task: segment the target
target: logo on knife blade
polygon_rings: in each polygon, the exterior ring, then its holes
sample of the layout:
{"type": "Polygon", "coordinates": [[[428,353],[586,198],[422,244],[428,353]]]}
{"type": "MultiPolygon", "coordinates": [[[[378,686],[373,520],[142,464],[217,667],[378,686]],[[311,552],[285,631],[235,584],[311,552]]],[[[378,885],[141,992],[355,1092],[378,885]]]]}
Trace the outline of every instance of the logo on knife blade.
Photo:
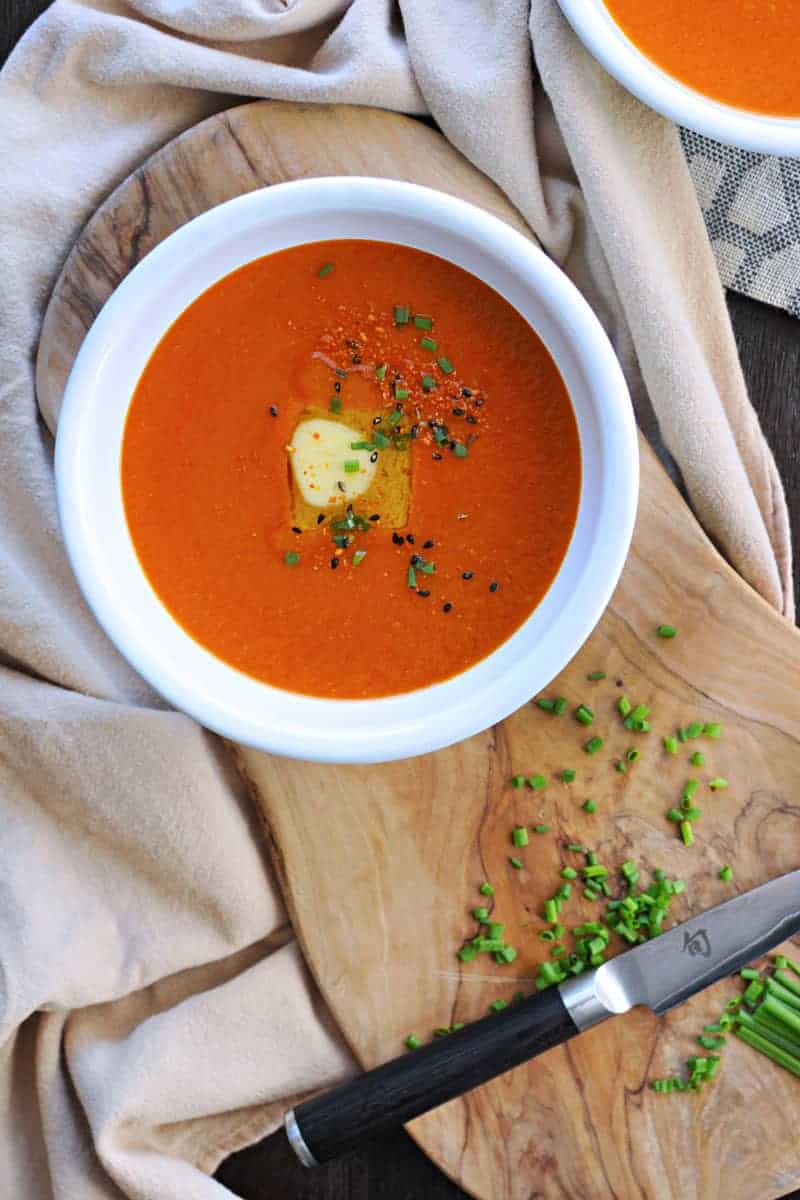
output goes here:
{"type": "Polygon", "coordinates": [[[684,939],[682,949],[683,952],[687,951],[691,957],[702,956],[707,958],[711,956],[711,944],[706,929],[701,929],[694,932],[686,931],[684,934],[684,939]]]}

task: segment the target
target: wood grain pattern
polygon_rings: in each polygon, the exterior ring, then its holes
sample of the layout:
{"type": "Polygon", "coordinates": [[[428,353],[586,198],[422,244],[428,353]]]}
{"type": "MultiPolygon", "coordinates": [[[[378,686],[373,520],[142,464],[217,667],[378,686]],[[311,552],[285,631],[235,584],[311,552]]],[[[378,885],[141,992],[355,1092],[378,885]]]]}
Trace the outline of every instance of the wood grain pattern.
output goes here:
{"type": "MultiPolygon", "coordinates": [[[[739,889],[798,865],[800,778],[800,636],[754,595],[718,557],[651,455],[643,446],[643,494],[632,553],[616,595],[592,639],[563,674],[556,687],[575,700],[591,697],[610,751],[591,759],[580,753],[581,727],[527,706],[499,727],[439,754],[392,766],[332,769],[241,751],[238,758],[263,812],[287,899],[313,970],[338,1022],[364,1064],[395,1054],[405,1033],[476,1016],[497,995],[510,996],[541,956],[535,913],[552,886],[564,855],[554,834],[533,839],[522,874],[506,866],[510,826],[545,819],[562,834],[595,845],[609,864],[632,854],[651,867],[661,865],[690,881],[677,916],[707,907],[727,892],[715,875],[723,861],[733,864],[739,889]],[[722,719],[726,738],[708,746],[709,769],[733,780],[729,792],[706,795],[693,849],[680,847],[663,817],[689,773],[686,761],[665,760],[655,736],[642,740],[643,760],[625,777],[614,772],[611,757],[631,743],[613,715],[618,678],[630,696],[652,705],[658,730],[693,719],[722,719]],[[497,888],[496,906],[521,954],[509,969],[473,963],[459,970],[453,951],[471,928],[468,916],[480,880],[489,877],[497,888]],[[575,785],[554,784],[540,794],[510,792],[505,783],[513,770],[554,772],[568,765],[580,771],[575,785]],[[673,643],[653,638],[656,621],[672,620],[682,631],[673,643]],[[599,665],[609,672],[604,684],[587,684],[586,673],[599,665]],[[582,813],[579,803],[590,794],[599,802],[595,818],[582,813]]],[[[660,1022],[638,1012],[575,1041],[414,1123],[412,1133],[434,1159],[467,1190],[491,1200],[531,1197],[764,1198],[780,1195],[800,1181],[800,1155],[796,1143],[797,1083],[737,1043],[728,1047],[721,1081],[698,1098],[658,1097],[647,1091],[647,1078],[676,1069],[693,1048],[693,1037],[731,989],[724,984],[660,1022]]],[[[256,104],[213,118],[157,154],[111,197],[85,231],[71,256],[48,311],[39,358],[39,396],[47,412],[57,413],[64,380],[86,328],[118,280],[161,238],[198,211],[263,183],[312,174],[371,173],[414,179],[463,196],[523,227],[499,193],[429,128],[379,111],[256,104]]],[[[583,901],[575,901],[569,921],[589,912],[583,901]]]]}

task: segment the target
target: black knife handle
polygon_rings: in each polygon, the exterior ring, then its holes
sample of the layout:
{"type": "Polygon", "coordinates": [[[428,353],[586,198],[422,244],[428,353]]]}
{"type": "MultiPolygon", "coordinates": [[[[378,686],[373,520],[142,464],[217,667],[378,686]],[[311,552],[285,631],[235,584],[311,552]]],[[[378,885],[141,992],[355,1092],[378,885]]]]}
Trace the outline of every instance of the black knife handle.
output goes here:
{"type": "Polygon", "coordinates": [[[557,989],[553,987],[470,1024],[415,1051],[410,1052],[300,1105],[286,1116],[287,1135],[300,1160],[308,1167],[325,1162],[351,1149],[360,1140],[406,1122],[572,1037],[578,1031],[557,989]]]}

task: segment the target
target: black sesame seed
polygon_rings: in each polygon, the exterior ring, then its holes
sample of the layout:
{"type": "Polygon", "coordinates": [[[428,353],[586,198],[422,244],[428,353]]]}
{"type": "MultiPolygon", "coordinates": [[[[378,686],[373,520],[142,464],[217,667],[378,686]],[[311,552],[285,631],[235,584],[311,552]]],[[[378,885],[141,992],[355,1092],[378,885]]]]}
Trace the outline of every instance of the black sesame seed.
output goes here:
{"type": "Polygon", "coordinates": [[[379,521],[380,519],[380,514],[374,514],[369,517],[369,521],[374,522],[379,521]]]}
{"type": "Polygon", "coordinates": [[[342,383],[337,380],[336,380],[333,385],[335,393],[340,393],[341,391],[341,384],[342,383]]]}
{"type": "Polygon", "coordinates": [[[453,607],[451,602],[446,602],[442,608],[443,613],[449,613],[453,607]]]}
{"type": "Polygon", "coordinates": [[[345,493],[346,491],[344,483],[341,481],[337,481],[337,488],[338,488],[340,492],[345,493]]]}
{"type": "Polygon", "coordinates": [[[377,462],[378,458],[378,453],[377,451],[373,451],[370,455],[370,462],[374,463],[377,462]]]}
{"type": "Polygon", "coordinates": [[[451,451],[455,449],[456,443],[453,439],[448,442],[448,447],[451,451]]]}
{"type": "Polygon", "coordinates": [[[372,423],[375,426],[379,425],[382,421],[382,416],[378,416],[373,418],[372,423]]]}
{"type": "Polygon", "coordinates": [[[337,557],[333,557],[330,562],[331,569],[337,569],[339,565],[339,560],[337,557]]]}
{"type": "Polygon", "coordinates": [[[471,389],[465,387],[461,389],[461,395],[466,398],[470,398],[472,395],[471,389]]]}
{"type": "Polygon", "coordinates": [[[623,687],[624,683],[622,679],[617,679],[616,682],[616,686],[619,687],[623,687]]]}
{"type": "Polygon", "coordinates": [[[462,574],[462,579],[467,580],[472,580],[474,573],[471,571],[464,571],[462,574]]]}
{"type": "Polygon", "coordinates": [[[419,596],[424,598],[430,596],[430,591],[427,589],[419,589],[417,593],[419,596]]]}
{"type": "Polygon", "coordinates": [[[433,460],[437,461],[441,461],[442,460],[442,456],[439,452],[434,452],[432,455],[433,460]]]}
{"type": "Polygon", "coordinates": [[[474,402],[475,406],[479,408],[483,406],[484,402],[485,401],[481,398],[476,398],[474,402]]]}
{"type": "Polygon", "coordinates": [[[412,534],[407,534],[406,536],[406,540],[408,543],[413,545],[415,541],[414,535],[412,534]]]}
{"type": "Polygon", "coordinates": [[[351,339],[347,339],[345,344],[349,348],[353,350],[357,350],[361,347],[358,341],[351,339]]]}
{"type": "Polygon", "coordinates": [[[492,581],[489,586],[489,592],[495,592],[498,590],[499,584],[497,581],[492,581]]]}
{"type": "Polygon", "coordinates": [[[277,417],[278,413],[277,407],[273,404],[271,404],[269,410],[272,417],[277,417]]]}
{"type": "Polygon", "coordinates": [[[347,376],[347,372],[340,368],[335,368],[334,373],[341,379],[345,379],[347,376]]]}
{"type": "Polygon", "coordinates": [[[413,424],[410,429],[410,436],[412,439],[416,439],[418,435],[418,424],[413,424]]]}
{"type": "Polygon", "coordinates": [[[395,531],[392,534],[392,542],[397,545],[403,545],[405,539],[395,531]]]}
{"type": "Polygon", "coordinates": [[[468,414],[466,418],[467,423],[473,425],[477,425],[477,420],[472,414],[468,414]]]}
{"type": "Polygon", "coordinates": [[[352,364],[356,365],[360,365],[362,361],[362,357],[358,354],[354,354],[351,359],[352,364]]]}
{"type": "Polygon", "coordinates": [[[452,414],[457,417],[463,417],[465,414],[465,409],[460,407],[456,407],[452,409],[452,414]]]}
{"type": "Polygon", "coordinates": [[[434,548],[435,543],[433,539],[428,539],[423,543],[423,548],[428,549],[434,548]]]}
{"type": "Polygon", "coordinates": [[[292,528],[291,526],[291,531],[295,534],[301,534],[302,530],[298,527],[294,526],[292,528]]]}
{"type": "Polygon", "coordinates": [[[325,519],[325,518],[324,514],[319,514],[317,518],[317,525],[319,525],[323,523],[325,519]]]}
{"type": "Polygon", "coordinates": [[[410,561],[411,565],[415,567],[421,564],[424,560],[417,554],[413,554],[410,561]]]}

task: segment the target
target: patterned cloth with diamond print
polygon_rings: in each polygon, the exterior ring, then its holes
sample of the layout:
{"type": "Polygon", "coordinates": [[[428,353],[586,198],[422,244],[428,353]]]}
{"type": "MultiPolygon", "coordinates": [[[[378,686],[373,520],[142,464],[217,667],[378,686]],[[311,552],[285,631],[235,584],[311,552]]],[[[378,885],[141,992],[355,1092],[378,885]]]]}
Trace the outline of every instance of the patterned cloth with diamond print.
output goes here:
{"type": "Polygon", "coordinates": [[[681,138],[723,284],[728,288],[785,310],[796,317],[800,317],[800,160],[761,155],[724,146],[688,130],[681,130],[681,138]]]}

